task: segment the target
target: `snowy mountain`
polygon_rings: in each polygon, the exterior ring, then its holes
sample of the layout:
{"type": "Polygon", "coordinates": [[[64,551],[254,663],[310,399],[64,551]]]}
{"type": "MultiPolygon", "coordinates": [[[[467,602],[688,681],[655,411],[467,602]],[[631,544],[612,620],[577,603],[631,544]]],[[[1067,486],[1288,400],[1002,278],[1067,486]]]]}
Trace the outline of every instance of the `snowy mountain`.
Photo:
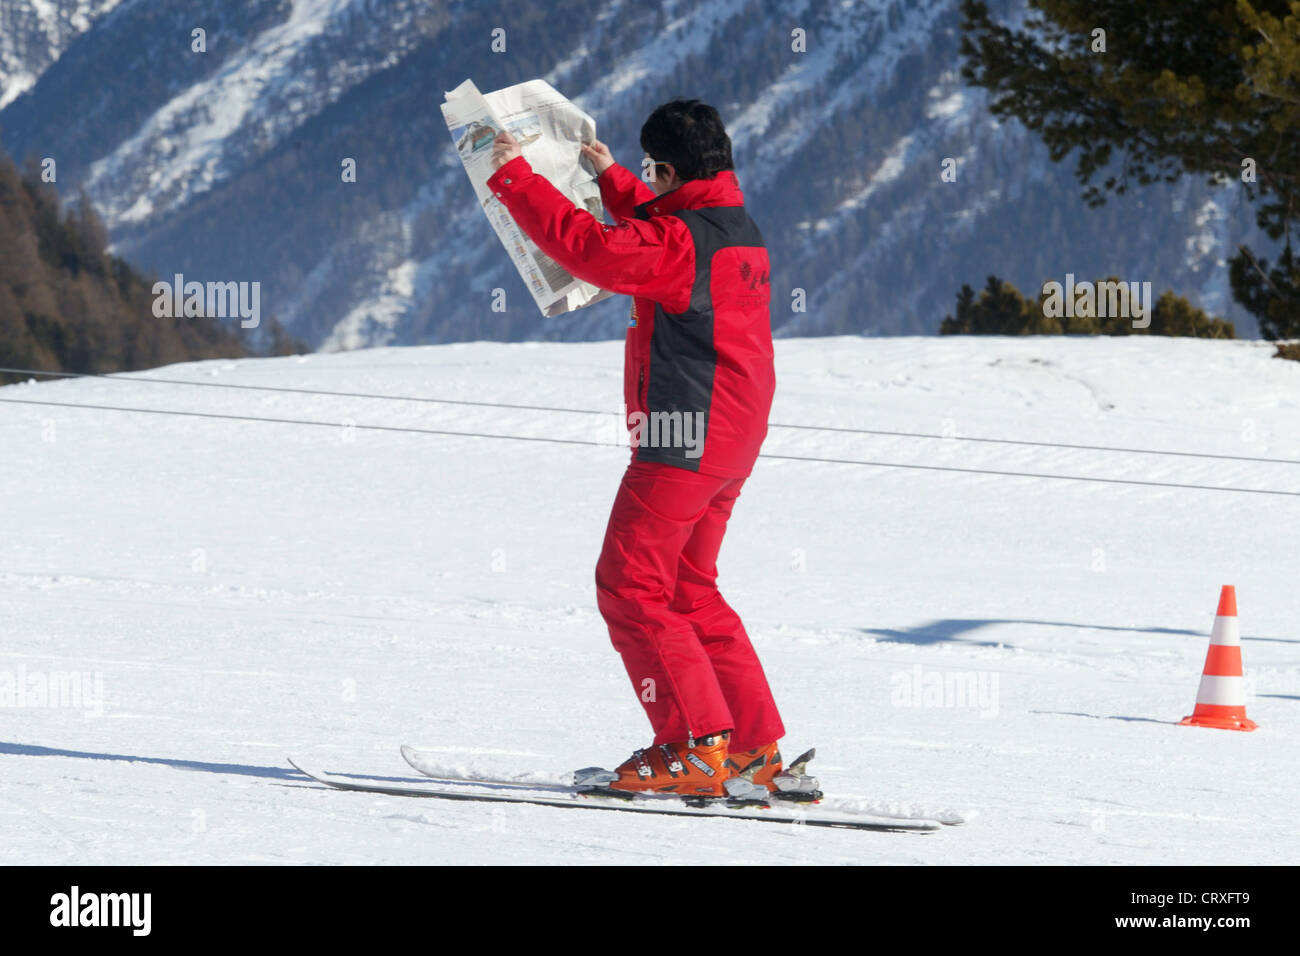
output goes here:
{"type": "MultiPolygon", "coordinates": [[[[621,346],[611,342],[449,345],[178,366],[124,378],[0,387],[0,499],[11,503],[0,542],[0,699],[4,721],[0,838],[7,864],[598,863],[1293,864],[1300,849],[1294,818],[1300,745],[1295,566],[1298,497],[761,459],[738,502],[720,559],[722,592],[744,618],[784,715],[787,757],[814,743],[824,790],[882,808],[958,809],[970,823],[932,836],[885,835],[470,804],[334,792],[313,785],[286,765],[290,753],[331,771],[411,779],[398,745],[421,745],[463,770],[493,775],[551,774],[623,760],[650,730],[596,608],[592,573],[626,449],[366,429],[364,425],[590,440],[608,429],[620,391],[621,346]],[[1221,584],[1236,585],[1252,734],[1176,726],[1193,708],[1221,584]],[[165,384],[158,379],[598,409],[610,416],[165,384]],[[315,421],[323,427],[2,402],[8,399],[315,421]],[[41,679],[70,695],[13,707],[14,682],[41,679]],[[980,693],[928,695],[933,681],[980,693]]],[[[775,421],[949,435],[940,439],[772,429],[765,453],[1300,492],[1297,363],[1276,361],[1263,343],[1156,339],[841,338],[778,341],[775,421]],[[961,441],[979,436],[1238,456],[1227,460],[961,441]]]]}
{"type": "MultiPolygon", "coordinates": [[[[1189,181],[1142,191],[1095,211],[1083,207],[1069,165],[1054,165],[1025,130],[992,121],[982,95],[958,79],[958,0],[802,0],[777,6],[753,0],[565,0],[539,7],[496,0],[277,0],[104,3],[66,4],[66,22],[88,25],[49,67],[55,50],[5,60],[0,131],[11,154],[57,158],[60,188],[69,196],[82,186],[103,211],[119,252],[141,268],[210,279],[262,282],[262,304],[300,337],[329,348],[478,339],[598,339],[620,335],[627,304],[617,300],[548,321],[539,316],[475,204],[437,108],[445,92],[470,76],[484,90],[542,76],[596,116],[599,134],[626,165],[640,161],[637,132],[649,109],[675,95],[697,95],[718,105],[731,129],[742,187],[772,250],[777,334],[930,332],[952,308],[956,289],[996,273],[1030,292],[1047,279],[1112,274],[1184,293],[1253,333],[1254,324],[1229,301],[1222,261],[1239,238],[1254,236],[1251,216],[1238,195],[1189,181]],[[490,290],[507,289],[508,311],[490,311],[490,290]],[[341,182],[340,163],[356,159],[358,182],[341,182]],[[957,183],[939,179],[944,159],[957,162],[957,183]],[[506,29],[506,52],[489,48],[496,28],[506,29]],[[807,53],[792,49],[795,28],[806,33],[807,53]],[[206,52],[192,51],[194,30],[204,30],[206,52]],[[805,313],[791,309],[798,289],[808,296],[805,313]]],[[[22,48],[34,51],[43,32],[30,25],[22,48]]],[[[1023,11],[1023,0],[994,5],[1007,17],[1023,11]]],[[[10,20],[29,5],[3,0],[10,20]]]]}
{"type": "Polygon", "coordinates": [[[123,0],[6,0],[0,3],[0,109],[32,87],[40,76],[64,51],[74,40],[91,28],[95,21],[117,7],[123,0]]]}

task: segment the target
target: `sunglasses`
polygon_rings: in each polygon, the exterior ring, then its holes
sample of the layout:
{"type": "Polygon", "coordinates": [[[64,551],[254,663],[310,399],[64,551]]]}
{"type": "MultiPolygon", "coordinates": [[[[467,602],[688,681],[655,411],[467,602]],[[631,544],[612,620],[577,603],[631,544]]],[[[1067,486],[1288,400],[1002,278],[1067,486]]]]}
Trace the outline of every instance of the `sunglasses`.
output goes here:
{"type": "Polygon", "coordinates": [[[661,177],[660,170],[666,170],[671,164],[664,162],[656,161],[648,157],[642,160],[643,169],[652,167],[654,171],[653,176],[657,179],[661,177]]]}

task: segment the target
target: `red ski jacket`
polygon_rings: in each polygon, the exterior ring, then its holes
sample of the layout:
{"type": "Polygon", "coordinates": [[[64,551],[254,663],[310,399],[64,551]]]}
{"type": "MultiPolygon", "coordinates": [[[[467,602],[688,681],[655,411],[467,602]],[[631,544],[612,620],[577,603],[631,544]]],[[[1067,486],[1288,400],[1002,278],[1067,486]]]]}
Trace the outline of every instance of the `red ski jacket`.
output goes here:
{"type": "Polygon", "coordinates": [[[775,384],[771,330],[769,260],[760,231],[746,212],[735,173],[726,170],[708,179],[691,180],[659,197],[635,174],[616,163],[598,177],[604,206],[617,219],[617,225],[606,225],[568,200],[520,156],[507,162],[488,181],[488,186],[538,247],[573,275],[602,288],[635,297],[625,343],[625,398],[635,459],[668,464],[717,477],[748,477],[766,433],[775,384]]]}

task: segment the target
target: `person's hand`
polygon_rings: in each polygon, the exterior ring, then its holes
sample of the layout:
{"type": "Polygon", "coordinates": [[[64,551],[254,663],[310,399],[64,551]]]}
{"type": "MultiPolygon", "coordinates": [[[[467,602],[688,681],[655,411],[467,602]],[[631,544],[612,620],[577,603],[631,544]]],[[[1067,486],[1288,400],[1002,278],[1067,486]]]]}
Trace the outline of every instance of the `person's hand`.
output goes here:
{"type": "Polygon", "coordinates": [[[598,176],[616,163],[608,147],[602,141],[594,140],[589,144],[581,144],[580,148],[582,153],[593,165],[598,176]]]}
{"type": "Polygon", "coordinates": [[[512,159],[522,155],[520,146],[511,133],[504,129],[494,138],[492,160],[495,169],[499,169],[512,159]]]}

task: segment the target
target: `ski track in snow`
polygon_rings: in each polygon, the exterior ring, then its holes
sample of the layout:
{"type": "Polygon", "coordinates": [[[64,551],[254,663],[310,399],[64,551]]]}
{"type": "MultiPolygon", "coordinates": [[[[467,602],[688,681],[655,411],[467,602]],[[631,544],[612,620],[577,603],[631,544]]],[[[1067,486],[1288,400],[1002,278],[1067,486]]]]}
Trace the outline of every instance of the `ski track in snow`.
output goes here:
{"type": "MultiPolygon", "coordinates": [[[[6,534],[0,540],[0,695],[6,730],[0,738],[0,837],[10,863],[998,863],[1143,864],[1294,863],[1300,839],[1294,819],[1300,702],[1294,532],[1300,499],[762,460],[740,500],[720,563],[722,590],[745,619],[784,713],[786,757],[817,745],[816,771],[829,799],[882,812],[962,813],[970,822],[926,837],[452,803],[327,791],[286,765],[290,753],[330,771],[416,779],[397,751],[402,742],[435,752],[456,773],[541,781],[590,764],[612,765],[649,740],[648,727],[595,608],[592,573],[625,450],[353,430],[348,422],[590,439],[604,423],[592,416],[91,380],[6,386],[7,397],[336,421],[332,429],[0,404],[6,534]],[[1221,583],[1237,585],[1253,734],[1176,727],[1193,705],[1221,583]],[[87,697],[53,708],[4,698],[5,681],[76,674],[87,697]],[[981,700],[914,701],[905,696],[934,674],[983,686],[981,700]]],[[[1264,343],[1141,339],[781,339],[774,421],[1299,459],[1300,365],[1273,360],[1264,343]]],[[[473,344],[172,366],[159,377],[602,409],[619,399],[621,344],[473,344]]],[[[772,429],[766,452],[1300,490],[1300,466],[772,429]]]]}

